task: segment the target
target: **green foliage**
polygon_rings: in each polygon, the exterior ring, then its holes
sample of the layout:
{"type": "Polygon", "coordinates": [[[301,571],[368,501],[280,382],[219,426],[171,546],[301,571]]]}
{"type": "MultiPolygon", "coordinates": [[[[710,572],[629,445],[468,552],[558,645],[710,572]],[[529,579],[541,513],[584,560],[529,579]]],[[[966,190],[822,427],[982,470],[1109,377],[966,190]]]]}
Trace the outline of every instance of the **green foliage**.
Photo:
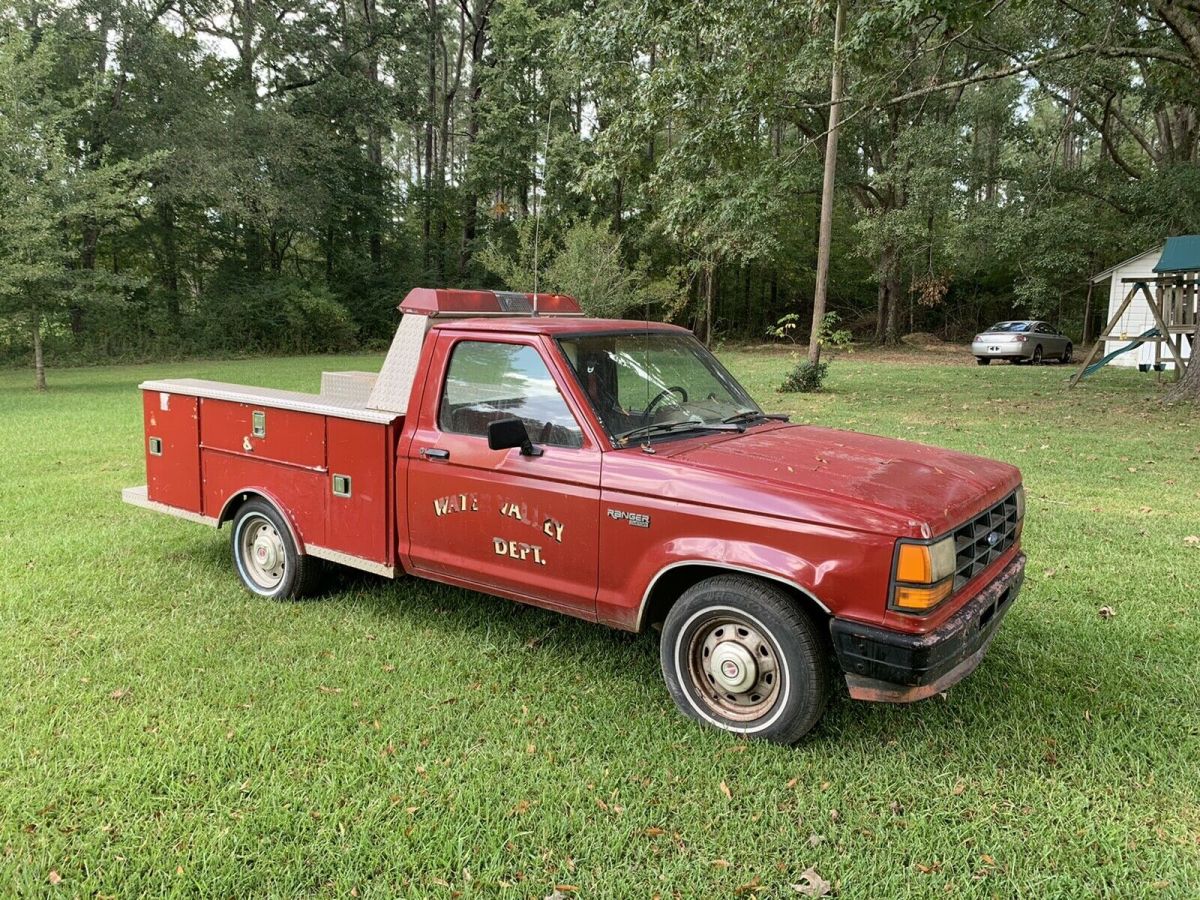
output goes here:
{"type": "Polygon", "coordinates": [[[799,361],[787,375],[777,390],[781,393],[814,393],[821,390],[825,379],[828,373],[828,362],[814,362],[804,359],[799,361]]]}
{"type": "Polygon", "coordinates": [[[345,350],[352,346],[355,328],[349,315],[328,290],[285,277],[265,280],[232,276],[214,280],[201,299],[202,347],[227,351],[245,349],[265,353],[303,353],[345,350]]]}
{"type": "MultiPolygon", "coordinates": [[[[0,13],[0,352],[7,360],[26,355],[36,323],[54,360],[295,346],[297,337],[225,331],[205,318],[222,308],[212,293],[236,273],[244,295],[285,283],[341,304],[359,340],[387,339],[400,297],[417,285],[533,289],[533,213],[541,219],[537,285],[579,293],[589,311],[671,318],[714,340],[757,338],[790,313],[803,336],[814,292],[815,244],[832,50],[832,7],[827,3],[632,4],[627,1],[468,0],[454,4],[187,3],[52,0],[0,13]]],[[[1088,276],[1173,234],[1200,231],[1200,59],[1200,14],[1186,4],[1056,6],[902,2],[847,5],[843,52],[847,86],[837,163],[829,305],[857,335],[893,341],[910,329],[966,338],[987,320],[1014,315],[1044,315],[1079,333],[1088,276]]],[[[277,306],[286,330],[309,300],[277,306]]]]}
{"type": "MultiPolygon", "coordinates": [[[[579,300],[586,314],[598,317],[620,317],[627,314],[643,315],[651,307],[658,313],[677,304],[681,294],[678,283],[669,276],[652,280],[642,267],[626,264],[622,238],[613,234],[606,224],[583,221],[567,227],[559,242],[551,237],[552,224],[543,223],[538,240],[538,291],[567,294],[579,300]]],[[[495,239],[478,255],[478,262],[496,276],[506,288],[527,292],[533,291],[534,245],[535,222],[525,218],[513,228],[505,246],[495,239]]]]}

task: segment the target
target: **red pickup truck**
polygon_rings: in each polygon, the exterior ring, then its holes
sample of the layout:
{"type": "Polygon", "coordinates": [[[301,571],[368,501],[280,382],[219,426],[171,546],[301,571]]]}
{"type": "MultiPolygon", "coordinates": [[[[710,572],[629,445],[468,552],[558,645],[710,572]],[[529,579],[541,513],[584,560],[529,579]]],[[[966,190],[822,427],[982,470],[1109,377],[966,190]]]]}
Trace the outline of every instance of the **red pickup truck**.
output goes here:
{"type": "Polygon", "coordinates": [[[392,576],[410,574],[552,609],[633,632],[661,626],[661,663],[670,694],[685,714],[730,732],[794,743],[819,721],[838,670],[854,699],[908,702],[940,692],[975,669],[1021,586],[1025,561],[1020,546],[1025,501],[1019,471],[1011,465],[913,443],[790,422],[764,411],[689,331],[671,325],[583,318],[571,297],[417,288],[401,303],[402,321],[380,373],[325,372],[318,395],[186,379],[143,382],[147,485],[125,490],[126,502],[218,527],[231,522],[233,563],[248,590],[268,598],[293,598],[310,590],[321,560],[392,576]]]}

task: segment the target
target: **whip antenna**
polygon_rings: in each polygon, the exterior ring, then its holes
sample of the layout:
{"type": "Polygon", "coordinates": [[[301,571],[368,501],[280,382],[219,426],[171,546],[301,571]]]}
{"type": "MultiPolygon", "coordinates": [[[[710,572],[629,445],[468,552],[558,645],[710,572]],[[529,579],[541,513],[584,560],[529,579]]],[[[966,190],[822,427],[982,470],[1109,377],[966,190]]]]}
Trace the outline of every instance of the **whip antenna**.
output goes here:
{"type": "MultiPolygon", "coordinates": [[[[541,205],[538,201],[537,186],[535,181],[534,192],[534,217],[535,223],[533,257],[533,316],[538,316],[538,300],[540,221],[541,205]]],[[[542,182],[545,182],[550,140],[553,99],[551,99],[548,109],[547,118],[546,136],[542,164],[542,182]]]]}

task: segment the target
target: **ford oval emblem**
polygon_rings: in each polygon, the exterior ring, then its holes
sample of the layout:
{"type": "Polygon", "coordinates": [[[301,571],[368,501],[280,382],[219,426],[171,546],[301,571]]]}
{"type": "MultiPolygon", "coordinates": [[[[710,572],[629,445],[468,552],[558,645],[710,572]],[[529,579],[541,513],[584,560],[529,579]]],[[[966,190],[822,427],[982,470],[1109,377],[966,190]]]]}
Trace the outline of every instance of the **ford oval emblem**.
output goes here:
{"type": "Polygon", "coordinates": [[[996,546],[1000,542],[1001,538],[1000,533],[993,531],[987,534],[986,539],[988,545],[992,547],[996,546]]]}

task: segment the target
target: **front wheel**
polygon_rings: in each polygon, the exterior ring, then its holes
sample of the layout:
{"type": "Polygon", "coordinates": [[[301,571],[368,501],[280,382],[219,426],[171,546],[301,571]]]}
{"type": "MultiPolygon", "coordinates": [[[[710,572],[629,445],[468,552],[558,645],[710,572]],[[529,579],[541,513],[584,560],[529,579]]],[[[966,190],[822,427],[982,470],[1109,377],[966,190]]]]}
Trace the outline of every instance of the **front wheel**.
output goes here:
{"type": "Polygon", "coordinates": [[[704,580],[686,591],[668,613],[661,636],[660,659],[667,687],[674,701],[686,715],[726,731],[785,744],[795,743],[814,727],[823,714],[829,693],[829,661],[818,630],[808,615],[780,588],[746,575],[722,575],[704,580]]]}
{"type": "Polygon", "coordinates": [[[275,507],[260,499],[252,499],[241,505],[234,519],[231,544],[235,567],[244,586],[254,594],[272,599],[294,599],[313,592],[318,574],[318,561],[298,552],[286,522],[275,507]]]}
{"type": "Polygon", "coordinates": [[[1069,364],[1072,362],[1073,354],[1073,348],[1071,344],[1068,344],[1065,349],[1061,359],[1062,364],[1069,364]]]}

